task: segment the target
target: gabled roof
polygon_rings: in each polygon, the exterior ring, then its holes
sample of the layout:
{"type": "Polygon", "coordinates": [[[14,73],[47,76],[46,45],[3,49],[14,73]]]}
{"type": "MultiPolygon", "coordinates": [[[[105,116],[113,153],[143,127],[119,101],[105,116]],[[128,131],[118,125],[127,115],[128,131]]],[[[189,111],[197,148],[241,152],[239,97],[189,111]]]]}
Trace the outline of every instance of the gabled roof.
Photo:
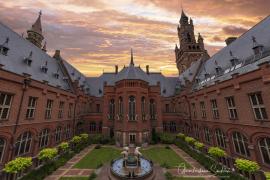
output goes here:
{"type": "Polygon", "coordinates": [[[40,82],[47,81],[49,85],[57,87],[59,86],[62,89],[66,90],[70,90],[70,86],[69,82],[64,79],[64,74],[61,70],[59,63],[55,59],[51,57],[39,48],[10,29],[6,26],[0,23],[0,44],[6,41],[7,38],[9,38],[9,41],[7,45],[9,49],[7,55],[0,54],[0,64],[4,65],[2,68],[5,70],[21,75],[24,73],[31,75],[31,78],[40,82]],[[27,58],[31,55],[32,62],[30,67],[25,62],[25,58],[27,58]],[[47,69],[47,73],[42,72],[41,67],[46,65],[47,69]],[[55,75],[57,73],[58,77],[57,79],[55,75]]]}

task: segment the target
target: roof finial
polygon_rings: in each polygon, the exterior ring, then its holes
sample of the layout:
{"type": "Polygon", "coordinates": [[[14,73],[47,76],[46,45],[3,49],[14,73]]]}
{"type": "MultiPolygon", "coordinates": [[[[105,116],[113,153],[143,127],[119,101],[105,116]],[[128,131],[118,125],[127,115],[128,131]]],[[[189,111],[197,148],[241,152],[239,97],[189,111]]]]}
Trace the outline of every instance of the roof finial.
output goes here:
{"type": "Polygon", "coordinates": [[[42,11],[40,9],[39,16],[41,16],[42,15],[42,11]]]}
{"type": "Polygon", "coordinates": [[[130,65],[134,66],[133,53],[133,49],[131,47],[131,58],[130,65]]]}

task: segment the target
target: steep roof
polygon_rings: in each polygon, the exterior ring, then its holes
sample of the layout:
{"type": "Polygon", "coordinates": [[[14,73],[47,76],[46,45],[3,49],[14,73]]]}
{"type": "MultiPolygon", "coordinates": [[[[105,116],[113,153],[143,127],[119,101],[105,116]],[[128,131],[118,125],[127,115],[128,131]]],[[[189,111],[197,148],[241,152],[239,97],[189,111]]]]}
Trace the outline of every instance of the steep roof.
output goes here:
{"type": "Polygon", "coordinates": [[[6,56],[0,53],[0,64],[4,65],[2,68],[5,70],[18,74],[22,75],[24,73],[31,75],[31,78],[40,82],[47,81],[49,85],[53,86],[58,87],[65,90],[70,90],[70,86],[69,82],[65,80],[65,76],[60,67],[59,63],[55,59],[51,57],[39,48],[10,29],[6,26],[0,23],[0,43],[5,42],[7,38],[9,39],[8,44],[5,44],[9,49],[6,56]],[[28,58],[32,60],[31,65],[27,65],[25,59],[28,58]],[[46,73],[42,71],[42,67],[46,67],[47,71],[46,73]],[[58,77],[55,75],[58,74],[58,77]]]}
{"type": "MultiPolygon", "coordinates": [[[[197,90],[215,83],[215,81],[222,81],[227,80],[232,78],[232,74],[237,73],[242,74],[258,69],[258,64],[265,61],[269,61],[270,57],[270,15],[263,20],[252,28],[242,35],[229,45],[225,47],[214,55],[209,59],[203,63],[198,71],[197,76],[195,77],[198,81],[193,85],[194,90],[197,90]],[[254,39],[256,39],[257,45],[263,45],[263,52],[255,57],[253,48],[254,46],[254,39]],[[237,62],[234,66],[231,61],[231,60],[236,58],[237,62]],[[219,69],[219,72],[216,70],[219,69]]],[[[180,80],[187,75],[189,71],[193,71],[194,67],[192,64],[184,73],[180,75],[180,80]]]]}
{"type": "Polygon", "coordinates": [[[32,26],[31,30],[40,34],[41,36],[42,32],[41,17],[41,12],[40,10],[39,15],[37,19],[33,25],[32,26]]]}

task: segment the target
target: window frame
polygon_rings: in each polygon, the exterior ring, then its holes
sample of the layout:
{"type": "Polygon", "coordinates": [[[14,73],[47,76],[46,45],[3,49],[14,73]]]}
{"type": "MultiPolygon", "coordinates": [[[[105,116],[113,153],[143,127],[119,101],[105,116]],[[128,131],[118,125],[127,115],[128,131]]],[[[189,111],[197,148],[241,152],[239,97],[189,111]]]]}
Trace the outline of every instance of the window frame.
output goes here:
{"type": "MultiPolygon", "coordinates": [[[[12,104],[13,98],[14,95],[9,93],[1,92],[0,93],[0,98],[3,94],[4,95],[3,102],[2,104],[0,104],[0,121],[8,120],[9,118],[11,108],[12,104]],[[10,98],[8,106],[6,103],[8,95],[10,98]],[[7,110],[5,118],[3,117],[4,111],[6,108],[7,110]]],[[[0,100],[0,103],[2,102],[0,100]]]]}
{"type": "Polygon", "coordinates": [[[255,120],[262,121],[268,120],[268,116],[267,113],[266,108],[263,101],[262,94],[261,92],[253,92],[255,93],[250,93],[249,96],[250,102],[253,112],[255,120]],[[256,97],[255,98],[255,100],[257,104],[254,104],[252,96],[256,97]],[[261,118],[258,118],[256,111],[257,109],[261,118]],[[259,96],[261,98],[258,98],[258,94],[259,96]],[[263,109],[264,113],[262,111],[263,109]],[[265,114],[265,118],[264,116],[265,114]]]}

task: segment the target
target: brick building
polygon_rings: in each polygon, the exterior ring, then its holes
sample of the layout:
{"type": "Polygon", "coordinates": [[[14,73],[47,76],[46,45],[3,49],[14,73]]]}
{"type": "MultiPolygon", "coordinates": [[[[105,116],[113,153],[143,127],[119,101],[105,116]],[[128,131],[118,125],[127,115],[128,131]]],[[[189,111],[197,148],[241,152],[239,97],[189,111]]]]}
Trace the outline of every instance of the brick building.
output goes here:
{"type": "Polygon", "coordinates": [[[202,36],[198,34],[198,40],[195,39],[193,22],[182,11],[178,33],[180,46],[175,48],[177,67],[179,71],[179,77],[166,77],[158,72],[151,72],[148,65],[144,71],[140,66],[136,66],[132,51],[129,65],[120,69],[116,64],[114,72],[104,73],[98,77],[86,77],[61,57],[60,51],[56,50],[53,58],[46,53],[46,43],[42,33],[41,12],[25,38],[19,35],[4,25],[0,23],[0,155],[1,165],[17,156],[31,156],[35,157],[41,148],[54,146],[63,141],[70,139],[74,134],[85,132],[91,134],[99,133],[115,138],[116,144],[122,146],[132,144],[147,145],[151,140],[152,132],[183,132],[198,139],[209,146],[218,146],[226,150],[230,157],[223,161],[231,167],[232,159],[239,156],[259,162],[263,168],[270,170],[270,145],[269,122],[268,118],[270,103],[270,73],[269,69],[270,47],[270,17],[266,18],[237,39],[233,38],[228,40],[228,45],[210,58],[205,50],[202,36]]]}

